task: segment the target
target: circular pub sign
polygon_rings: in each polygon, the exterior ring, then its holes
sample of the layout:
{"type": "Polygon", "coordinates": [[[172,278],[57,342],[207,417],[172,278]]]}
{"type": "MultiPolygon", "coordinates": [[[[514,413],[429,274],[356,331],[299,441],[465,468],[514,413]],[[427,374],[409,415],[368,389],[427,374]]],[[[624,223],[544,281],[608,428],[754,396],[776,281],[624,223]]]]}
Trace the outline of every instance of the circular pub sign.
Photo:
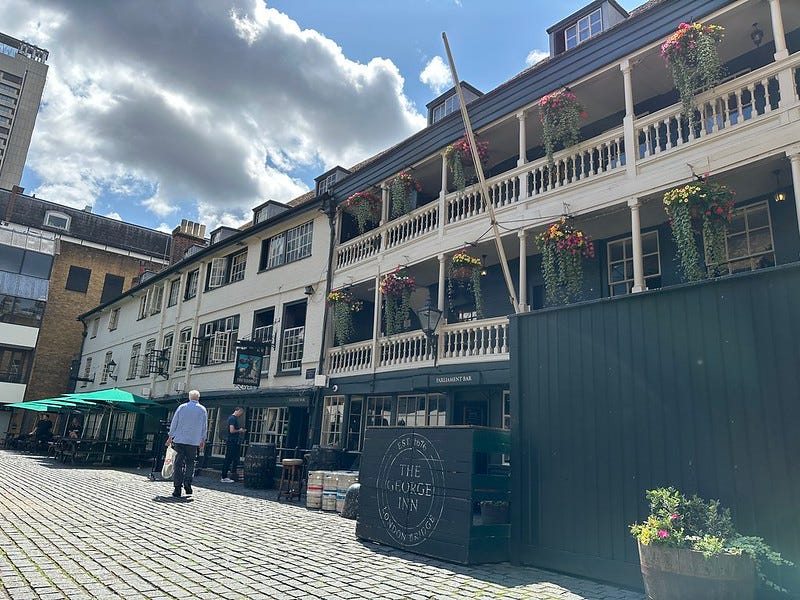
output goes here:
{"type": "Polygon", "coordinates": [[[381,523],[391,538],[401,545],[408,547],[422,544],[435,530],[441,517],[445,496],[445,487],[443,463],[435,446],[426,437],[410,431],[394,439],[383,456],[377,478],[377,494],[379,514],[381,523]]]}

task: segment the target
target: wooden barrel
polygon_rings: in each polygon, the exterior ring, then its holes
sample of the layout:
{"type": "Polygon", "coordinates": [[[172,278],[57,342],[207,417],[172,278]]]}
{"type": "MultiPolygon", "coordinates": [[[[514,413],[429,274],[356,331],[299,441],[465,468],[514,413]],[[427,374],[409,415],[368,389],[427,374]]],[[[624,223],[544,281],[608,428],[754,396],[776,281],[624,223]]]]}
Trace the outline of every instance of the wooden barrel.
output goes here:
{"type": "Polygon", "coordinates": [[[350,486],[358,481],[358,472],[350,471],[348,472],[343,472],[339,474],[338,481],[336,503],[336,511],[340,514],[342,514],[344,508],[346,495],[350,486]]]}
{"type": "Polygon", "coordinates": [[[338,484],[339,472],[326,472],[324,478],[322,500],[322,511],[336,511],[336,501],[338,489],[338,484]]]}
{"type": "Polygon", "coordinates": [[[313,471],[308,473],[307,492],[307,508],[314,509],[320,509],[322,505],[322,499],[325,471],[313,471]]]}
{"type": "Polygon", "coordinates": [[[276,446],[273,442],[266,444],[249,444],[244,462],[244,474],[243,478],[245,487],[256,489],[266,489],[274,487],[274,474],[275,468],[276,446]]]}

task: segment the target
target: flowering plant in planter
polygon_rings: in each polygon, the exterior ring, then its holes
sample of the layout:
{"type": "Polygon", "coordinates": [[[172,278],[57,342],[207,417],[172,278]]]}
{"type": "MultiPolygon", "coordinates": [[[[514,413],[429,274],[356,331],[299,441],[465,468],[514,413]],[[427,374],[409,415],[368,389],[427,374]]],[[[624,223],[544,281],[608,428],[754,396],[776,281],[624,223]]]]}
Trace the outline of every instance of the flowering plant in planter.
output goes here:
{"type": "Polygon", "coordinates": [[[553,165],[553,154],[556,144],[560,143],[565,149],[577,143],[579,139],[580,119],[586,117],[583,107],[573,92],[567,88],[563,90],[557,91],[542,98],[539,103],[540,118],[543,128],[543,141],[549,164],[553,165]]]}
{"type": "Polygon", "coordinates": [[[401,332],[410,315],[410,295],[416,288],[415,279],[406,274],[404,267],[397,267],[380,280],[379,290],[384,298],[384,303],[386,334],[391,335],[401,332]]]}
{"type": "Polygon", "coordinates": [[[391,217],[395,218],[409,212],[411,207],[411,198],[413,192],[421,192],[423,187],[407,172],[402,172],[390,181],[391,217]]]}
{"type": "Polygon", "coordinates": [[[669,216],[673,234],[677,247],[678,255],[686,281],[697,281],[704,278],[707,274],[716,275],[725,272],[727,227],[733,216],[734,192],[723,185],[712,183],[704,179],[666,192],[663,199],[665,210],[669,216]],[[701,232],[704,242],[706,272],[700,267],[700,256],[695,230],[701,232]]]}
{"type": "Polygon", "coordinates": [[[581,292],[583,278],[583,260],[594,258],[594,244],[588,236],[568,223],[566,217],[562,217],[559,221],[553,223],[542,233],[536,237],[537,244],[542,253],[542,269],[547,298],[552,303],[567,303],[581,292]]]}
{"type": "Polygon", "coordinates": [[[332,291],[327,295],[327,303],[333,307],[334,323],[334,328],[337,341],[341,344],[346,344],[351,340],[354,333],[353,314],[362,311],[363,303],[361,300],[355,299],[352,293],[349,289],[342,288],[342,289],[332,291]]]}
{"type": "Polygon", "coordinates": [[[376,195],[368,191],[362,191],[353,194],[348,197],[342,205],[343,210],[353,215],[356,219],[359,232],[361,235],[366,231],[367,225],[379,222],[381,214],[381,199],[376,195]]]}
{"type": "MultiPolygon", "coordinates": [[[[465,136],[446,148],[445,155],[448,167],[458,191],[464,191],[468,179],[474,178],[474,168],[470,146],[467,136],[465,136]]],[[[488,163],[489,156],[488,152],[489,146],[488,142],[476,141],[477,151],[481,164],[485,167],[488,163]]]]}
{"type": "Polygon", "coordinates": [[[694,121],[694,105],[693,98],[695,91],[708,89],[716,85],[721,77],[722,71],[716,45],[723,39],[724,28],[716,25],[689,24],[684,22],[678,28],[661,46],[661,55],[665,60],[681,99],[682,113],[689,121],[691,125],[694,121]]]}
{"type": "MultiPolygon", "coordinates": [[[[779,591],[787,591],[768,579],[760,569],[764,561],[780,566],[792,564],[768,546],[762,538],[742,535],[735,530],[729,509],[721,507],[719,500],[707,501],[695,495],[688,497],[672,487],[649,490],[646,495],[650,505],[650,514],[644,522],[631,525],[630,531],[640,544],[640,555],[643,547],[660,546],[691,550],[702,554],[706,559],[725,555],[749,557],[763,584],[779,591]]],[[[692,564],[687,559],[683,564],[692,564]]],[[[648,587],[647,576],[644,587],[648,587]]]]}
{"type": "Polygon", "coordinates": [[[448,280],[448,294],[451,304],[451,309],[456,286],[463,286],[470,290],[474,296],[475,306],[475,311],[478,319],[483,318],[483,304],[481,284],[481,273],[483,266],[482,261],[476,257],[470,255],[465,248],[455,253],[451,259],[448,280]]]}

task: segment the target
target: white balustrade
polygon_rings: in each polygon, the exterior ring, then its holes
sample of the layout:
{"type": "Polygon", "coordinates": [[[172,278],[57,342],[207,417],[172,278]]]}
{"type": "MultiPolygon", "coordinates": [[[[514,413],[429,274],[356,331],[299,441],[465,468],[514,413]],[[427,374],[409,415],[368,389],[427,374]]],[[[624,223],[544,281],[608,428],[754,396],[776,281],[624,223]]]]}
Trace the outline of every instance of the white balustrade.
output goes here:
{"type": "Polygon", "coordinates": [[[438,227],[438,202],[432,202],[421,207],[402,217],[389,222],[386,226],[387,240],[386,244],[388,249],[418,238],[423,235],[436,230],[438,227]]]}
{"type": "Polygon", "coordinates": [[[370,369],[372,364],[372,351],[373,343],[371,339],[369,341],[350,344],[332,348],[328,351],[328,373],[332,375],[338,374],[358,372],[370,369]]]}
{"type": "Polygon", "coordinates": [[[445,325],[442,329],[442,334],[443,339],[441,360],[474,357],[499,356],[507,356],[509,351],[508,334],[508,318],[502,317],[500,318],[490,319],[445,325]]]}
{"type": "Polygon", "coordinates": [[[434,355],[427,338],[421,330],[382,338],[379,341],[379,348],[378,367],[395,367],[414,364],[433,360],[434,355]]]}
{"type": "Polygon", "coordinates": [[[352,265],[379,254],[381,249],[381,230],[372,230],[366,234],[339,246],[337,250],[336,259],[336,268],[338,269],[352,265]]]}

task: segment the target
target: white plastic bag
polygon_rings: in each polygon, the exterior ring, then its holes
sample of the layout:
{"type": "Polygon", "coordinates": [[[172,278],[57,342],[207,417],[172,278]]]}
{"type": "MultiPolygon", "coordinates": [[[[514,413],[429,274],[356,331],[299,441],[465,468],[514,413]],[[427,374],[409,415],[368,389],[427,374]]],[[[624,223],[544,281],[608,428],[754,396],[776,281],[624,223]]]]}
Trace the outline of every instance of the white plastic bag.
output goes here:
{"type": "Polygon", "coordinates": [[[161,471],[161,475],[163,479],[170,479],[173,477],[174,469],[174,461],[177,453],[172,446],[169,446],[166,451],[166,453],[163,466],[161,471]]]}

